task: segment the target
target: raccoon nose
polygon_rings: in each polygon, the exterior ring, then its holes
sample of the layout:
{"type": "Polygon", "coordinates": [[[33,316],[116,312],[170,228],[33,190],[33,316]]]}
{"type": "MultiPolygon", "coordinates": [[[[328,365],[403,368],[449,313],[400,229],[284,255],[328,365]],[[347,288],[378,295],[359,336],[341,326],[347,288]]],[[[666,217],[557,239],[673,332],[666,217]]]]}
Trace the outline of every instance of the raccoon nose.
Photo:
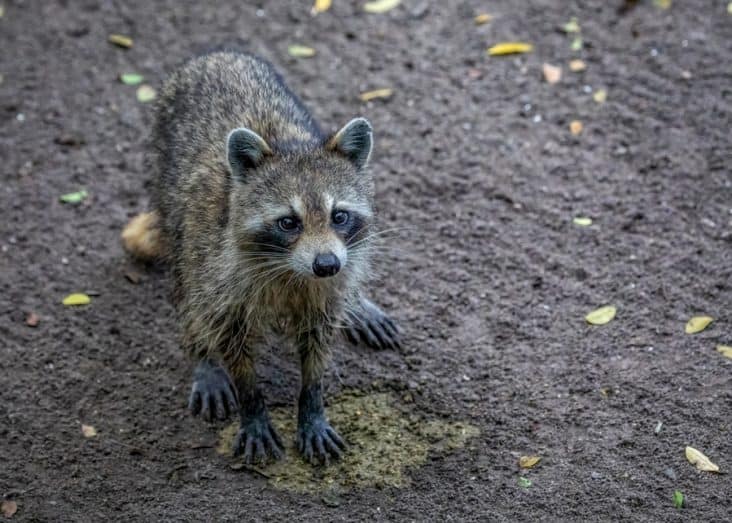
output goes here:
{"type": "Polygon", "coordinates": [[[328,277],[337,274],[341,267],[340,261],[336,255],[332,253],[322,253],[317,255],[313,263],[313,271],[317,277],[328,277]]]}

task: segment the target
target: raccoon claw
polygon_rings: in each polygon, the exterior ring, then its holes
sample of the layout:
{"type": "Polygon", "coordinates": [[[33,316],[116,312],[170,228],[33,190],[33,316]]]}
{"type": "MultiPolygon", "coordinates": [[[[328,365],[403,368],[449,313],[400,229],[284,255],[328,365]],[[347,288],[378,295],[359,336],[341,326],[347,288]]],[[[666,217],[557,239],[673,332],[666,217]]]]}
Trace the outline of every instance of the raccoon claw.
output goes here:
{"type": "Polygon", "coordinates": [[[224,420],[238,410],[238,404],[233,387],[225,370],[210,360],[204,359],[199,363],[194,372],[194,379],[189,399],[189,409],[192,415],[200,415],[205,420],[210,422],[214,419],[224,420]]]}
{"type": "Polygon", "coordinates": [[[313,464],[319,462],[328,466],[331,457],[339,460],[346,448],[346,444],[339,435],[322,416],[320,416],[300,426],[298,430],[298,448],[305,460],[313,464]]]}
{"type": "Polygon", "coordinates": [[[401,345],[399,329],[391,318],[377,306],[363,297],[360,301],[360,309],[350,313],[350,324],[346,329],[346,335],[351,342],[356,344],[362,342],[374,349],[380,350],[387,349],[400,349],[401,345]]]}
{"type": "Polygon", "coordinates": [[[249,464],[264,464],[269,456],[274,460],[280,460],[284,455],[283,445],[279,436],[272,426],[266,414],[253,418],[241,426],[235,440],[233,447],[234,456],[242,455],[244,463],[249,464]]]}

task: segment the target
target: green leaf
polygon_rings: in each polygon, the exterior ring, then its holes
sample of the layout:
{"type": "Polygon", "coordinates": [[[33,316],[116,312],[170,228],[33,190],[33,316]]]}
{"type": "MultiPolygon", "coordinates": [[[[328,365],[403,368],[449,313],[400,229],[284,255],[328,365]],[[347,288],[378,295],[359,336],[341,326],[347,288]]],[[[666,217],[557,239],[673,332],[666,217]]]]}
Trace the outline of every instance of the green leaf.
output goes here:
{"type": "Polygon", "coordinates": [[[77,192],[65,194],[60,197],[60,201],[64,203],[74,204],[78,204],[87,198],[88,194],[86,190],[83,189],[77,192]]]}
{"type": "Polygon", "coordinates": [[[683,493],[678,490],[677,489],[674,493],[673,498],[674,506],[678,509],[682,508],[682,507],[684,503],[684,497],[683,493]]]}
{"type": "Polygon", "coordinates": [[[137,85],[141,83],[145,79],[142,75],[135,73],[125,73],[120,75],[120,80],[123,84],[128,85],[137,85]]]}
{"type": "Polygon", "coordinates": [[[528,488],[531,487],[532,483],[528,478],[521,476],[518,479],[518,485],[524,488],[528,488]]]}
{"type": "Polygon", "coordinates": [[[579,33],[580,31],[580,27],[578,21],[576,17],[572,17],[569,22],[566,23],[563,27],[563,31],[568,34],[573,33],[579,33]]]}
{"type": "Polygon", "coordinates": [[[306,46],[297,44],[292,45],[288,46],[288,52],[291,56],[299,58],[307,58],[312,57],[316,54],[316,50],[311,47],[306,46]]]}
{"type": "Polygon", "coordinates": [[[581,37],[577,36],[578,37],[574,38],[571,44],[571,50],[575,51],[579,51],[582,50],[583,46],[583,41],[581,37]]]}

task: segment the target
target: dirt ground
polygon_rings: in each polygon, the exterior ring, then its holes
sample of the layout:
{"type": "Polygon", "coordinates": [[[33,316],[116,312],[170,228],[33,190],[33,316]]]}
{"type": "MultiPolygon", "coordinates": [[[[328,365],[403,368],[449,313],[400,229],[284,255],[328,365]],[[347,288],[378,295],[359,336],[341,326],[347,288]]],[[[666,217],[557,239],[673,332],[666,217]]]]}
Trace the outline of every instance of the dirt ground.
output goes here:
{"type": "MultiPolygon", "coordinates": [[[[732,476],[697,471],[683,456],[687,444],[702,450],[725,471],[732,471],[732,362],[714,349],[717,344],[732,345],[732,19],[725,0],[676,1],[666,11],[645,0],[621,15],[618,1],[406,1],[388,14],[366,15],[359,1],[335,0],[332,10],[312,18],[309,2],[4,0],[0,29],[0,148],[3,184],[0,193],[0,497],[18,503],[14,521],[147,521],[258,520],[723,521],[732,514],[732,476]],[[343,342],[336,349],[326,388],[333,403],[349,393],[384,398],[414,423],[460,423],[477,429],[476,434],[450,449],[419,443],[426,459],[403,469],[403,481],[318,491],[318,471],[308,493],[277,486],[266,475],[243,469],[216,449],[224,422],[210,426],[186,413],[191,365],[180,353],[166,270],[137,268],[123,253],[118,236],[125,221],[147,207],[150,174],[142,164],[153,110],[117,79],[121,72],[141,72],[154,87],[183,59],[221,44],[237,44],[274,62],[326,129],[334,130],[356,114],[368,117],[375,127],[374,165],[382,227],[396,229],[379,258],[372,296],[398,320],[404,331],[404,350],[377,352],[343,342]],[[512,39],[534,43],[532,54],[488,58],[487,46],[512,39]],[[617,317],[605,326],[588,326],[584,314],[606,303],[617,306],[617,317]],[[578,52],[560,29],[573,15],[579,19],[584,47],[578,52]],[[77,291],[92,293],[92,304],[78,309],[61,306],[62,297],[77,291]],[[716,320],[700,334],[684,334],[684,323],[698,313],[716,320]],[[361,103],[357,93],[385,86],[395,89],[391,99],[361,103]],[[561,83],[549,86],[541,77],[542,62],[564,66],[561,83]],[[289,57],[286,48],[293,43],[311,45],[318,53],[308,60],[289,57]],[[132,35],[135,45],[127,51],[106,42],[110,32],[132,35]],[[90,196],[80,205],[62,204],[58,196],[84,188],[90,196]],[[519,470],[518,457],[535,454],[543,458],[532,470],[519,470]],[[588,69],[575,74],[566,67],[572,58],[583,58],[588,69]],[[476,27],[472,18],[483,11],[495,16],[490,23],[476,27]],[[675,489],[684,493],[687,505],[677,510],[672,500],[675,489]],[[578,137],[568,131],[572,119],[585,123],[578,137]],[[80,424],[95,426],[97,437],[84,438],[80,424]],[[575,226],[574,216],[592,217],[591,227],[575,226]],[[136,285],[124,276],[130,269],[143,273],[136,285]],[[609,93],[603,105],[592,100],[599,88],[609,93]],[[36,328],[25,325],[31,311],[41,318],[36,328]]],[[[261,375],[271,406],[293,410],[299,380],[294,359],[284,350],[263,355],[261,375]]]]}

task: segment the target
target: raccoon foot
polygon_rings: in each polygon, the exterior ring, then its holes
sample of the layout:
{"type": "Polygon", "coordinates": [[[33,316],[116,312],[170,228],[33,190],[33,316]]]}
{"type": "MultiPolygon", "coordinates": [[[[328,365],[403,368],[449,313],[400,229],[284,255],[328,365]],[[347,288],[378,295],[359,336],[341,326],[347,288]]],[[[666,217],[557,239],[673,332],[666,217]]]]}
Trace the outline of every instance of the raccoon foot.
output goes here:
{"type": "Polygon", "coordinates": [[[225,370],[210,359],[204,359],[199,362],[193,374],[193,382],[189,400],[189,410],[193,416],[200,414],[205,421],[211,421],[215,418],[223,420],[238,410],[238,404],[233,386],[225,370]]]}
{"type": "Polygon", "coordinates": [[[284,448],[281,440],[271,423],[265,410],[260,413],[250,417],[246,420],[242,419],[241,426],[234,442],[233,449],[234,456],[243,455],[243,459],[246,464],[264,464],[267,460],[268,456],[275,460],[281,459],[284,454],[284,448]]]}
{"type": "Polygon", "coordinates": [[[360,298],[358,308],[349,312],[349,324],[345,329],[346,334],[350,341],[356,344],[362,342],[374,349],[380,350],[387,349],[401,349],[401,343],[399,329],[393,320],[375,304],[366,298],[360,298]]]}
{"type": "Polygon", "coordinates": [[[338,459],[346,448],[345,443],[337,432],[331,426],[322,414],[298,427],[298,448],[303,457],[310,463],[320,462],[327,465],[331,457],[338,459]]]}
{"type": "Polygon", "coordinates": [[[298,448],[303,457],[310,463],[320,462],[327,465],[331,457],[340,458],[347,445],[340,436],[331,426],[326,419],[323,405],[322,388],[319,382],[314,384],[304,386],[301,390],[299,401],[297,441],[298,448]]]}

